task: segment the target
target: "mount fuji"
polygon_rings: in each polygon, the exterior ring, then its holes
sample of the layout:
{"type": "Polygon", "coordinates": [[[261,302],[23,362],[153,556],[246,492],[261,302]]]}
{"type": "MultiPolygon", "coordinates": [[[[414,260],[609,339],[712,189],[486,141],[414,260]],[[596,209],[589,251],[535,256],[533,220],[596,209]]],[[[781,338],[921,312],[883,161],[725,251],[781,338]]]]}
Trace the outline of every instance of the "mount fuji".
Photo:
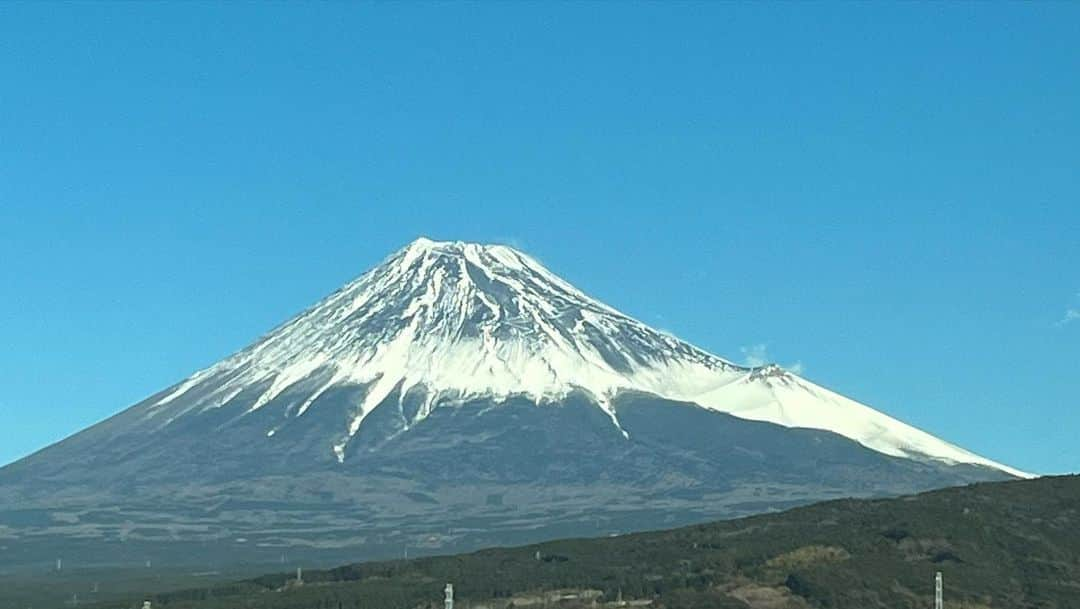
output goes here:
{"type": "Polygon", "coordinates": [[[668,526],[767,511],[835,497],[889,495],[1026,474],[962,449],[774,365],[743,367],[658,331],[592,298],[510,246],[419,240],[244,349],[92,427],[0,470],[0,563],[51,559],[57,547],[99,563],[149,559],[175,562],[271,560],[286,552],[328,560],[394,556],[409,546],[417,552],[439,552],[573,535],[595,535],[668,526]]]}

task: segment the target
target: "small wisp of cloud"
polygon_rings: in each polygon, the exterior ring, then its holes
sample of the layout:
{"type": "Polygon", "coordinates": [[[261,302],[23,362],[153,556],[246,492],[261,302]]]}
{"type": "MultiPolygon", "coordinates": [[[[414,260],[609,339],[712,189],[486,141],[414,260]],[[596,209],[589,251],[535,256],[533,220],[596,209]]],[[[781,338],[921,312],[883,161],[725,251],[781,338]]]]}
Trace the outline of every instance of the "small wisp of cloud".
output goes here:
{"type": "Polygon", "coordinates": [[[1080,319],[1080,293],[1077,293],[1074,300],[1077,304],[1067,308],[1063,316],[1055,325],[1060,327],[1071,323],[1080,319]]]}
{"type": "Polygon", "coordinates": [[[759,343],[748,347],[741,347],[740,351],[743,355],[743,362],[745,366],[756,367],[762,366],[768,363],[767,345],[763,343],[759,343]]]}
{"type": "MultiPolygon", "coordinates": [[[[772,363],[768,353],[768,346],[765,342],[752,345],[741,347],[740,351],[743,357],[743,365],[750,367],[759,367],[772,363]]],[[[805,368],[801,361],[797,361],[787,365],[782,365],[783,368],[795,374],[802,374],[805,368]]]]}
{"type": "Polygon", "coordinates": [[[1080,309],[1071,308],[1066,310],[1065,314],[1061,320],[1059,321],[1057,325],[1062,326],[1077,320],[1080,320],[1080,309]]]}

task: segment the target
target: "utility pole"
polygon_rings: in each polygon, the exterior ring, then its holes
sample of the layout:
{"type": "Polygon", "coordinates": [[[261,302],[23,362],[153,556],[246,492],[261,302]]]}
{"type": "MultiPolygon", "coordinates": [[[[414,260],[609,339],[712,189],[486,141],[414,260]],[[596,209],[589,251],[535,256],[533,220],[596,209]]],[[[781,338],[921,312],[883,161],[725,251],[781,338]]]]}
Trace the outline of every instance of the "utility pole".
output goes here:
{"type": "Polygon", "coordinates": [[[935,580],[935,609],[943,609],[943,581],[942,574],[940,571],[936,573],[935,580]]]}

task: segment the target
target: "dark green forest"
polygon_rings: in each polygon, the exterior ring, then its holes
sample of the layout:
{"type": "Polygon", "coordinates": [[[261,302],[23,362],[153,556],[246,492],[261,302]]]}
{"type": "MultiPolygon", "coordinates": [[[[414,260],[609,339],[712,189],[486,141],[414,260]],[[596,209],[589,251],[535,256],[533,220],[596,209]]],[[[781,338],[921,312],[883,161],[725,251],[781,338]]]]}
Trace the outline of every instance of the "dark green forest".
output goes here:
{"type": "MultiPolygon", "coordinates": [[[[596,539],[571,539],[515,548],[493,549],[461,555],[358,564],[305,573],[299,586],[293,573],[268,575],[234,583],[196,588],[149,597],[156,609],[405,609],[441,607],[445,583],[455,584],[458,609],[505,609],[514,607],[645,606],[694,609],[879,608],[910,609],[932,607],[934,572],[944,572],[947,608],[1080,608],[1080,477],[1070,476],[1000,483],[987,483],[892,499],[833,501],[779,513],[663,531],[596,539]]],[[[97,607],[118,609],[141,606],[142,596],[97,607]]]]}

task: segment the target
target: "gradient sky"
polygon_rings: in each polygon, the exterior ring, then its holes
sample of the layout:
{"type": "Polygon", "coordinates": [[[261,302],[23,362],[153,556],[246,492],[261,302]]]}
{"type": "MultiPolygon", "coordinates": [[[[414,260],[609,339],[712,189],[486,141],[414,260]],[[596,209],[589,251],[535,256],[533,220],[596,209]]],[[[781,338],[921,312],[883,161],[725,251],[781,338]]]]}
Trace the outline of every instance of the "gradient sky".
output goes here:
{"type": "Polygon", "coordinates": [[[1043,474],[1080,469],[1080,3],[637,4],[0,3],[0,463],[11,461],[92,424],[240,348],[419,235],[517,245],[587,292],[642,320],[731,359],[799,366],[809,378],[998,461],[1043,474]]]}

